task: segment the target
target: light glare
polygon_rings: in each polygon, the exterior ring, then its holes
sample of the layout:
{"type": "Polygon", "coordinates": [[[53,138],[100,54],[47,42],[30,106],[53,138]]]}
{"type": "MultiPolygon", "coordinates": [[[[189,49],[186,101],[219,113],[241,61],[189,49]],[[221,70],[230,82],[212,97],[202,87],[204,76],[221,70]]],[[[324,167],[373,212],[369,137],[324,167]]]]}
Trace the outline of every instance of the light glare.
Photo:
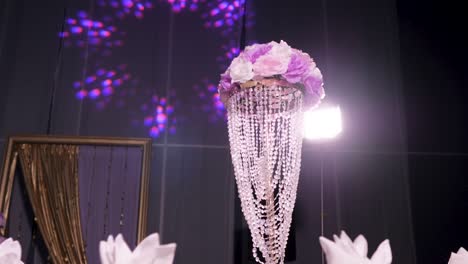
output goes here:
{"type": "Polygon", "coordinates": [[[342,132],[342,124],[341,111],[339,107],[329,107],[325,108],[321,108],[310,110],[304,113],[304,128],[303,133],[305,138],[312,140],[329,139],[334,138],[342,132]]]}

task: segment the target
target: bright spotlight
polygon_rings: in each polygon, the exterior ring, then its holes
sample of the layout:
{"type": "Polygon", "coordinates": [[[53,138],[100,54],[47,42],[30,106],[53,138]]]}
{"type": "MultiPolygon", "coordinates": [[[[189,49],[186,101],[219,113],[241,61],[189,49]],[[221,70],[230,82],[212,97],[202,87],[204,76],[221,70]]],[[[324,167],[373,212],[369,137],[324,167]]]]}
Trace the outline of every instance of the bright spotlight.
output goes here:
{"type": "Polygon", "coordinates": [[[338,105],[337,107],[326,107],[310,110],[304,113],[304,128],[303,132],[305,138],[312,140],[329,139],[334,138],[341,133],[342,129],[342,124],[341,111],[338,105]]]}

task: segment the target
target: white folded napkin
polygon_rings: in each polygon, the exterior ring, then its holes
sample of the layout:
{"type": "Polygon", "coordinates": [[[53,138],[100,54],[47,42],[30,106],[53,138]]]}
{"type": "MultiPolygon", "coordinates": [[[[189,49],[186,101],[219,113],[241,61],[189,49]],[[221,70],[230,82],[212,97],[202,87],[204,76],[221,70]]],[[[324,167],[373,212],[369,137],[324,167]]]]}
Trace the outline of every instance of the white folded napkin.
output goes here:
{"type": "Polygon", "coordinates": [[[459,249],[457,253],[452,253],[450,258],[448,264],[468,264],[468,251],[466,250],[463,247],[459,249]]]}
{"type": "Polygon", "coordinates": [[[172,264],[174,259],[176,244],[174,243],[164,245],[160,245],[159,236],[156,232],[145,238],[136,248],[133,252],[130,249],[124,240],[123,236],[120,234],[114,239],[111,234],[106,241],[100,241],[100,256],[102,264],[172,264]]]}
{"type": "Polygon", "coordinates": [[[327,264],[391,264],[392,260],[392,254],[389,240],[384,240],[377,249],[370,259],[367,257],[368,251],[368,243],[364,236],[360,235],[353,242],[346,233],[342,230],[340,237],[334,235],[334,242],[324,237],[320,237],[319,239],[322,249],[326,256],[327,264]]]}
{"type": "Polygon", "coordinates": [[[19,242],[14,240],[10,238],[9,238],[0,243],[0,263],[3,264],[24,264],[21,260],[21,246],[19,242]]]}

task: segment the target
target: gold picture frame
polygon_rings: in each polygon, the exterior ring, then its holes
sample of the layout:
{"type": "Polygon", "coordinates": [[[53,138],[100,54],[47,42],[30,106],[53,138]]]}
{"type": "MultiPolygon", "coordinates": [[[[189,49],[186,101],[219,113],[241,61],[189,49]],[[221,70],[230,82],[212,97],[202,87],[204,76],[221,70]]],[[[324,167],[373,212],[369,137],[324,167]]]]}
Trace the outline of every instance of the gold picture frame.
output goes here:
{"type": "MultiPolygon", "coordinates": [[[[70,136],[69,136],[30,135],[32,136],[12,136],[8,138],[7,145],[5,149],[4,154],[0,177],[0,212],[4,214],[5,221],[8,221],[8,216],[10,205],[16,165],[11,161],[15,161],[14,157],[15,153],[13,151],[15,145],[28,143],[31,144],[61,144],[80,145],[103,146],[125,146],[140,147],[143,149],[139,200],[137,235],[137,243],[141,242],[146,236],[147,228],[148,202],[148,191],[150,172],[152,140],[147,138],[129,138],[107,137],[70,136]]],[[[2,229],[0,235],[6,231],[2,229]]]]}

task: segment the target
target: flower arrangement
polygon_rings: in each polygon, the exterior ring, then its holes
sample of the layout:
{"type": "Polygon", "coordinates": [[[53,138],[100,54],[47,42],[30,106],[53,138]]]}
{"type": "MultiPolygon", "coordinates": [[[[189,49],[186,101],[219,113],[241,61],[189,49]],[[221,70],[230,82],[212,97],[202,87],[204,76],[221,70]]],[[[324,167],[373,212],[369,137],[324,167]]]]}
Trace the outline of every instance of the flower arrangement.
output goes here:
{"type": "Polygon", "coordinates": [[[244,87],[250,87],[257,83],[276,84],[280,85],[293,86],[301,90],[304,95],[304,101],[307,107],[314,107],[318,105],[325,95],[323,87],[323,76],[313,60],[308,54],[296,49],[291,48],[286,42],[282,41],[280,43],[274,41],[264,44],[255,44],[247,47],[233,61],[225,73],[221,74],[221,79],[218,88],[222,100],[224,104],[233,92],[244,87]]]}

